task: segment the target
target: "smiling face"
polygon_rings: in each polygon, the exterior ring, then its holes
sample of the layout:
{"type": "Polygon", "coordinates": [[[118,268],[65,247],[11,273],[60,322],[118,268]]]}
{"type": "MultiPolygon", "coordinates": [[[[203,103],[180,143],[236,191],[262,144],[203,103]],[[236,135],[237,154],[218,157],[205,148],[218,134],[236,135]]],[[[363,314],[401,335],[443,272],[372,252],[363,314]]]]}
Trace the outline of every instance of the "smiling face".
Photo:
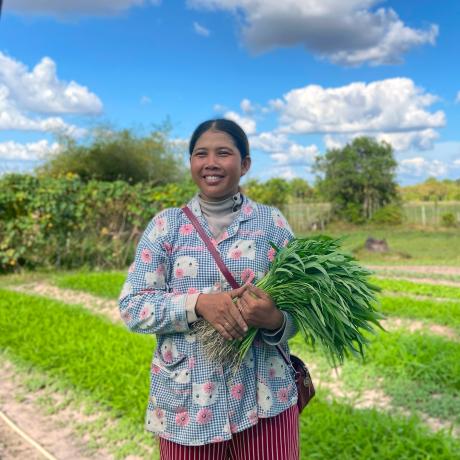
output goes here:
{"type": "Polygon", "coordinates": [[[194,149],[190,157],[192,178],[199,188],[204,199],[210,201],[218,201],[229,197],[238,192],[238,188],[240,179],[249,169],[251,162],[249,155],[241,161],[241,155],[232,138],[225,132],[212,130],[208,130],[202,134],[195,144],[194,149]]]}

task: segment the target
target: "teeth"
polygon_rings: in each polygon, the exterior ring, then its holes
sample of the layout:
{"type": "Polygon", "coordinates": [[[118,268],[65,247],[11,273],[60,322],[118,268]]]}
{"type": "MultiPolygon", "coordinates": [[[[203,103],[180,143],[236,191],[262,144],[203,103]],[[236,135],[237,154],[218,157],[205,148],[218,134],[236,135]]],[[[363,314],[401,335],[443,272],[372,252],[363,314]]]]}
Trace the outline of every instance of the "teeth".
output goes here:
{"type": "Polygon", "coordinates": [[[205,176],[206,179],[212,180],[216,180],[220,179],[220,176],[205,176]]]}

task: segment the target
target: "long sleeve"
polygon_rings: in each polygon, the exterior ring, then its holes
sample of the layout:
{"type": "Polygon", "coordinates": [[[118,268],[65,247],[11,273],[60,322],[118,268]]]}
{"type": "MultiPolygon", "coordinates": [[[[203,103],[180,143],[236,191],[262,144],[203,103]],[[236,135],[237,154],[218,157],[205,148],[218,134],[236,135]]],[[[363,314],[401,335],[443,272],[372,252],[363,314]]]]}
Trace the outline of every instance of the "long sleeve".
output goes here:
{"type": "Polygon", "coordinates": [[[146,334],[163,334],[189,331],[189,324],[186,305],[189,294],[178,294],[170,292],[168,275],[170,262],[168,250],[171,246],[169,241],[171,234],[170,226],[174,216],[168,217],[168,212],[173,210],[165,210],[153,218],[142,235],[135,253],[135,258],[128,271],[128,275],[118,300],[121,317],[129,329],[134,332],[146,334]]]}

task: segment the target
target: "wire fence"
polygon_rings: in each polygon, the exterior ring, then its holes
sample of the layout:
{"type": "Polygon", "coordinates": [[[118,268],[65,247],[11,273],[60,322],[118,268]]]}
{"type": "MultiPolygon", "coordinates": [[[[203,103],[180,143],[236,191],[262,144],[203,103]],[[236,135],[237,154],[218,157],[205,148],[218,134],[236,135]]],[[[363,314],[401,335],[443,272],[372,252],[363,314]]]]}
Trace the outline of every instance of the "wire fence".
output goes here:
{"type": "MultiPolygon", "coordinates": [[[[417,225],[425,227],[437,227],[443,225],[443,216],[447,214],[452,214],[456,222],[460,225],[460,201],[447,201],[437,202],[434,201],[430,202],[408,202],[403,204],[404,218],[404,222],[411,225],[417,225]]],[[[331,203],[291,203],[283,206],[284,214],[295,232],[305,232],[315,230],[324,229],[331,216],[331,203]]]]}

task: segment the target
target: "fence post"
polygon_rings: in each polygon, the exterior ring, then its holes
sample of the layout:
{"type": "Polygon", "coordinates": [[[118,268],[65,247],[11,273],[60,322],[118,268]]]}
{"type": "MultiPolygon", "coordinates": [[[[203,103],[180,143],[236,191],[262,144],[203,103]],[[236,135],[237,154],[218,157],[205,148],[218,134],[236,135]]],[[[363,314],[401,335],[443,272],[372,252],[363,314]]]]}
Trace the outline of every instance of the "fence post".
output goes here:
{"type": "Polygon", "coordinates": [[[423,204],[421,209],[422,219],[422,224],[425,228],[426,224],[426,220],[425,205],[423,204]]]}

